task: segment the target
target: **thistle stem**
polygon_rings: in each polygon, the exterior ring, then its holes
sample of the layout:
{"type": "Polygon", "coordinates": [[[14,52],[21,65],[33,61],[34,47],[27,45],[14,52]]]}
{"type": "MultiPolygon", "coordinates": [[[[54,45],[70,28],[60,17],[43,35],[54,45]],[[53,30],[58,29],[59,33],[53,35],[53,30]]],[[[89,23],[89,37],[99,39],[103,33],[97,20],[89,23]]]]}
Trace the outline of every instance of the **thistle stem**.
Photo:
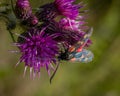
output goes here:
{"type": "Polygon", "coordinates": [[[13,0],[11,0],[11,7],[14,13],[15,13],[15,11],[14,7],[13,0]]]}
{"type": "Polygon", "coordinates": [[[14,37],[13,34],[9,28],[8,30],[13,42],[16,42],[14,37]]]}

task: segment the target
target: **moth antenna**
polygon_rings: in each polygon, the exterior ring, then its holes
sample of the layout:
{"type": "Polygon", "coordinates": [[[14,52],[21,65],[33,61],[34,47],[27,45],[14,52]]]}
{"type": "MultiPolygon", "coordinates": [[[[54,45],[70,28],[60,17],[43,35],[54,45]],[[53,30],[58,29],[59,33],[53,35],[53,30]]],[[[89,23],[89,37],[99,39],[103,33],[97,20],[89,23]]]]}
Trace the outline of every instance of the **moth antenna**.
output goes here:
{"type": "MultiPolygon", "coordinates": [[[[81,41],[78,41],[77,44],[76,43],[73,47],[74,48],[76,49],[72,49],[74,50],[69,53],[72,54],[73,52],[77,52],[75,51],[79,49],[83,49],[83,48],[89,39],[89,38],[92,34],[93,30],[93,27],[92,27],[90,28],[89,29],[84,36],[81,41]]],[[[71,47],[71,48],[72,48],[72,47],[71,47]]]]}
{"type": "Polygon", "coordinates": [[[93,32],[93,27],[91,27],[88,31],[87,33],[89,38],[92,34],[93,32]]]}
{"type": "Polygon", "coordinates": [[[90,35],[91,36],[93,32],[93,27],[91,27],[86,34],[87,37],[84,37],[84,39],[86,39],[84,43],[81,47],[83,48],[86,44],[89,39],[90,35]]]}
{"type": "Polygon", "coordinates": [[[52,82],[52,80],[56,73],[59,66],[59,62],[58,62],[55,70],[51,76],[50,79],[50,85],[52,82]]]}

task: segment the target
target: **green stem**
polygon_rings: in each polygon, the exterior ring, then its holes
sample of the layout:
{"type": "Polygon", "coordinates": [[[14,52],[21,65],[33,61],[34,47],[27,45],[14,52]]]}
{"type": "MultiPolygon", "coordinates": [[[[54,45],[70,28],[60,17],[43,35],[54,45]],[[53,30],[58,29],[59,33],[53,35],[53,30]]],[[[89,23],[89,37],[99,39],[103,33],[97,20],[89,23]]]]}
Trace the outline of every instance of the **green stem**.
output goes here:
{"type": "Polygon", "coordinates": [[[11,6],[14,13],[15,13],[14,4],[13,5],[13,0],[11,0],[11,6]]]}
{"type": "Polygon", "coordinates": [[[12,31],[8,29],[8,30],[13,42],[15,43],[16,42],[12,32],[10,32],[12,31]]]}

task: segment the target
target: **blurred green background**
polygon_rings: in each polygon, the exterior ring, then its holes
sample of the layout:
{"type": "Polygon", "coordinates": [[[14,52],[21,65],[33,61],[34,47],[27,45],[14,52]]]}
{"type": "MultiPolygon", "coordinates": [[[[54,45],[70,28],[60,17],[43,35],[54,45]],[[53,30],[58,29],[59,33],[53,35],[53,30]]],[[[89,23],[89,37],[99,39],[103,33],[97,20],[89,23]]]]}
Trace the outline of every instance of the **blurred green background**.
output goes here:
{"type": "MultiPolygon", "coordinates": [[[[17,54],[11,53],[7,50],[15,50],[16,48],[12,45],[12,41],[9,34],[6,29],[6,26],[2,19],[0,21],[0,96],[120,96],[120,0],[83,0],[85,4],[86,3],[89,10],[89,26],[93,26],[94,30],[93,34],[91,38],[93,42],[92,46],[89,48],[94,54],[94,58],[93,62],[86,64],[79,63],[61,62],[61,64],[52,82],[52,84],[49,84],[49,79],[47,73],[43,68],[42,72],[41,77],[40,79],[36,78],[35,80],[31,80],[29,77],[29,69],[28,71],[25,78],[23,78],[24,63],[22,63],[16,68],[14,67],[18,60],[19,60],[20,54],[17,54]]],[[[53,0],[31,0],[31,3],[33,7],[34,8],[51,1],[53,0]]],[[[10,0],[0,0],[0,3],[5,2],[10,2],[10,0]]],[[[77,0],[77,3],[81,1],[77,0]]]]}

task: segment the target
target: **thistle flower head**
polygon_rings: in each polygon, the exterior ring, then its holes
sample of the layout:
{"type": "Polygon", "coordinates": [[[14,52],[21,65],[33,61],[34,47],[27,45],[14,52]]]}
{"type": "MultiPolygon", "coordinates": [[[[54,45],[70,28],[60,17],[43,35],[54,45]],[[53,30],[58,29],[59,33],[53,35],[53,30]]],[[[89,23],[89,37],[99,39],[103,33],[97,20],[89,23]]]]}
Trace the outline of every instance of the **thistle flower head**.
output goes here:
{"type": "Polygon", "coordinates": [[[59,22],[61,26],[65,29],[77,31],[81,32],[79,31],[85,30],[80,28],[82,27],[80,26],[83,26],[87,23],[83,20],[75,20],[67,18],[64,18],[59,21],[59,22]]]}
{"type": "Polygon", "coordinates": [[[16,17],[22,21],[22,24],[30,26],[34,26],[38,24],[38,19],[32,12],[32,8],[31,8],[29,0],[17,0],[16,4],[15,13],[16,17]]]}
{"type": "Polygon", "coordinates": [[[77,18],[77,17],[79,14],[79,9],[83,7],[85,5],[79,4],[74,4],[72,3],[76,0],[55,0],[54,2],[46,4],[38,8],[40,9],[36,12],[36,15],[39,19],[40,20],[44,21],[48,21],[52,20],[58,16],[59,15],[61,15],[71,19],[73,19],[77,18]]]}
{"type": "Polygon", "coordinates": [[[56,6],[52,3],[49,3],[44,5],[40,7],[39,8],[39,9],[36,13],[36,15],[39,19],[41,21],[48,21],[52,20],[58,15],[57,10],[55,7],[56,6]]]}
{"type": "Polygon", "coordinates": [[[72,3],[76,0],[55,0],[54,4],[55,4],[56,9],[57,9],[59,14],[69,18],[71,19],[75,19],[79,14],[79,8],[83,7],[82,6],[78,4],[74,4],[72,3]]]}
{"type": "Polygon", "coordinates": [[[50,69],[54,69],[53,75],[50,77],[52,78],[57,69],[57,66],[55,70],[53,64],[57,65],[58,64],[57,60],[70,60],[69,55],[71,54],[69,49],[72,45],[73,46],[75,50],[76,48],[80,47],[80,49],[91,44],[91,40],[89,40],[90,35],[85,33],[89,27],[84,24],[86,24],[85,19],[85,17],[81,15],[81,11],[78,10],[83,7],[85,6],[81,4],[83,3],[75,4],[75,0],[55,0],[54,2],[46,4],[40,7],[38,11],[34,14],[32,13],[32,9],[30,5],[29,0],[17,0],[15,10],[16,17],[22,21],[22,23],[26,24],[28,26],[24,28],[27,28],[32,27],[26,32],[25,32],[20,35],[19,34],[18,40],[15,44],[19,49],[21,53],[20,61],[16,64],[18,64],[21,62],[25,62],[25,72],[27,67],[30,67],[30,72],[31,76],[35,76],[36,72],[40,73],[40,68],[45,67],[49,75],[50,75],[50,69]],[[61,16],[60,18],[56,18],[57,16],[61,16]],[[42,23],[37,24],[39,23],[37,22],[42,21],[42,23]]]}
{"type": "Polygon", "coordinates": [[[34,29],[36,28],[34,28],[30,29],[27,33],[23,33],[23,34],[19,36],[18,43],[15,45],[19,46],[20,51],[22,55],[20,58],[20,62],[25,62],[25,66],[29,67],[34,70],[34,73],[40,72],[40,69],[43,67],[45,67],[48,72],[48,74],[50,74],[50,70],[51,66],[53,63],[56,64],[56,56],[58,53],[58,49],[57,42],[53,40],[51,36],[45,35],[45,32],[43,31],[39,32],[41,31],[34,29]]]}
{"type": "Polygon", "coordinates": [[[33,14],[31,14],[31,16],[25,21],[27,25],[32,26],[30,27],[37,25],[38,23],[39,22],[37,17],[33,14]]]}
{"type": "Polygon", "coordinates": [[[48,25],[48,26],[45,31],[46,33],[52,35],[53,34],[54,36],[55,32],[57,34],[54,38],[55,41],[60,42],[66,43],[68,45],[72,45],[79,41],[81,38],[81,33],[80,35],[78,31],[68,30],[64,29],[61,25],[62,24],[57,23],[59,22],[51,21],[49,24],[49,25],[46,23],[45,23],[41,26],[44,27],[48,25]]]}
{"type": "MultiPolygon", "coordinates": [[[[81,16],[78,16],[78,18],[73,20],[74,19],[64,18],[59,21],[60,26],[61,25],[63,29],[75,31],[73,32],[77,33],[75,32],[79,33],[79,37],[82,38],[83,38],[85,34],[85,30],[86,31],[90,28],[84,24],[87,24],[87,21],[86,23],[83,17],[81,19],[81,16]]],[[[90,39],[89,39],[86,44],[85,46],[87,46],[87,47],[91,45],[92,43],[90,39]]]]}
{"type": "Polygon", "coordinates": [[[18,19],[26,20],[31,16],[32,12],[32,11],[29,0],[17,0],[16,3],[15,10],[15,14],[18,19]]]}

